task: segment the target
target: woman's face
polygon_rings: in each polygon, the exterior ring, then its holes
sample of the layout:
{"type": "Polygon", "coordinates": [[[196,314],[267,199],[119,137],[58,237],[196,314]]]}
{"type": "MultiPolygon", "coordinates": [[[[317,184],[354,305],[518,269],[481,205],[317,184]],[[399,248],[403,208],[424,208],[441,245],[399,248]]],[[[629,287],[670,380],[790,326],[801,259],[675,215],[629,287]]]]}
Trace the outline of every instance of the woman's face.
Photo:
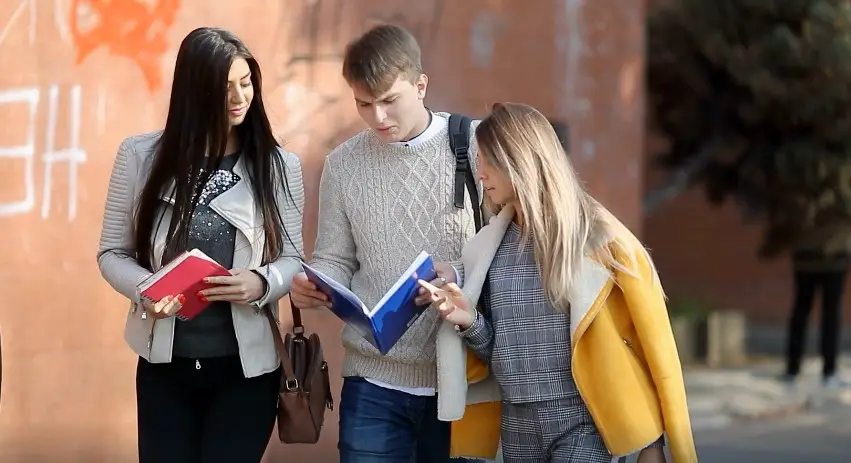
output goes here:
{"type": "Polygon", "coordinates": [[[516,200],[516,196],[514,188],[508,176],[506,175],[491,163],[481,151],[477,157],[477,171],[485,192],[491,202],[497,205],[505,205],[516,200]]]}
{"type": "Polygon", "coordinates": [[[246,60],[242,58],[236,58],[232,64],[229,73],[227,88],[227,98],[228,118],[231,127],[240,125],[244,120],[253,98],[254,94],[254,90],[252,82],[250,69],[246,60]]]}

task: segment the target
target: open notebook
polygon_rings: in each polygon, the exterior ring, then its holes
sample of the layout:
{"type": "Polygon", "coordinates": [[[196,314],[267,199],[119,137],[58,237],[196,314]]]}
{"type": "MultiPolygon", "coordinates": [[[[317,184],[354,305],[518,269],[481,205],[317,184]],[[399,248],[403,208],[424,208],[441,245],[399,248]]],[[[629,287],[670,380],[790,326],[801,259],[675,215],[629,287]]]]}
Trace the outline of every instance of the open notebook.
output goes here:
{"type": "Polygon", "coordinates": [[[419,287],[417,283],[418,279],[430,281],[436,278],[433,259],[428,253],[422,252],[374,307],[369,308],[350,290],[307,264],[302,264],[308,279],[316,285],[320,291],[328,296],[332,304],[332,312],[357,331],[383,354],[388,352],[422,313],[427,306],[417,306],[414,301],[417,295],[419,287]]]}
{"type": "Polygon", "coordinates": [[[203,283],[204,278],[214,276],[229,276],[230,272],[204,253],[196,248],[182,253],[158,271],[140,283],[138,287],[141,297],[153,303],[167,296],[184,295],[185,301],[181,308],[175,315],[178,319],[187,320],[194,318],[210,304],[198,298],[198,292],[217,285],[203,283]]]}

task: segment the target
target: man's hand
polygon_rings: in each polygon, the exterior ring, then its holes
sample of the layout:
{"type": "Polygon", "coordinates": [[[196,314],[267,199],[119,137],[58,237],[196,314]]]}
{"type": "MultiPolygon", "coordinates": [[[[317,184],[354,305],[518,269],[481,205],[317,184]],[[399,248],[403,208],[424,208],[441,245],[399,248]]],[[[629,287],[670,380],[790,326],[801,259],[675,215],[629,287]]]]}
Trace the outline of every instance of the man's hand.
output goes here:
{"type": "MultiPolygon", "coordinates": [[[[456,273],[455,269],[449,263],[435,263],[434,266],[437,276],[438,277],[428,283],[437,288],[441,288],[449,283],[453,283],[457,284],[456,273]]],[[[418,306],[428,305],[432,303],[431,296],[425,288],[421,287],[419,290],[419,294],[415,301],[418,306]]]]}
{"type": "Polygon", "coordinates": [[[331,308],[331,303],[326,295],[318,290],[316,286],[309,280],[303,271],[293,277],[290,293],[291,299],[294,306],[299,309],[314,309],[331,308]]]}

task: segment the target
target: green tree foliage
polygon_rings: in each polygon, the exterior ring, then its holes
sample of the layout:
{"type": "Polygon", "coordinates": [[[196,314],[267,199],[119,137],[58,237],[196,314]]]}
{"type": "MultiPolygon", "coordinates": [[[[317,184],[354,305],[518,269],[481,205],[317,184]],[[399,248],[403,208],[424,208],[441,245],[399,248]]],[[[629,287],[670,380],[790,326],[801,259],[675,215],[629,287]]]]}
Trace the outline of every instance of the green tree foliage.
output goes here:
{"type": "Polygon", "coordinates": [[[851,1],[829,0],[670,0],[651,11],[648,20],[648,104],[653,125],[671,140],[667,151],[655,155],[653,159],[667,169],[692,173],[691,182],[703,185],[711,202],[720,203],[732,197],[766,223],[764,237],[759,254],[771,258],[817,232],[823,242],[847,237],[851,228],[851,1]]]}

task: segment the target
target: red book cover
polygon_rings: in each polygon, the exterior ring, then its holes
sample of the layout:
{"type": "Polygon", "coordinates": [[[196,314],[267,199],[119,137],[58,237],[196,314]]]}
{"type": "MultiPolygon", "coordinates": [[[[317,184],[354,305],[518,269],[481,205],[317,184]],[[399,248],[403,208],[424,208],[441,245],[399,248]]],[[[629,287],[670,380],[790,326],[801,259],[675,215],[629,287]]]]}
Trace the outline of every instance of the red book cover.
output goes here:
{"type": "Polygon", "coordinates": [[[182,320],[189,320],[195,317],[211,303],[202,301],[198,296],[198,292],[217,285],[204,283],[202,279],[212,276],[229,276],[230,272],[198,249],[194,249],[182,254],[143,282],[139,286],[141,296],[152,302],[156,302],[167,296],[176,296],[183,293],[185,302],[175,316],[182,320]]]}

